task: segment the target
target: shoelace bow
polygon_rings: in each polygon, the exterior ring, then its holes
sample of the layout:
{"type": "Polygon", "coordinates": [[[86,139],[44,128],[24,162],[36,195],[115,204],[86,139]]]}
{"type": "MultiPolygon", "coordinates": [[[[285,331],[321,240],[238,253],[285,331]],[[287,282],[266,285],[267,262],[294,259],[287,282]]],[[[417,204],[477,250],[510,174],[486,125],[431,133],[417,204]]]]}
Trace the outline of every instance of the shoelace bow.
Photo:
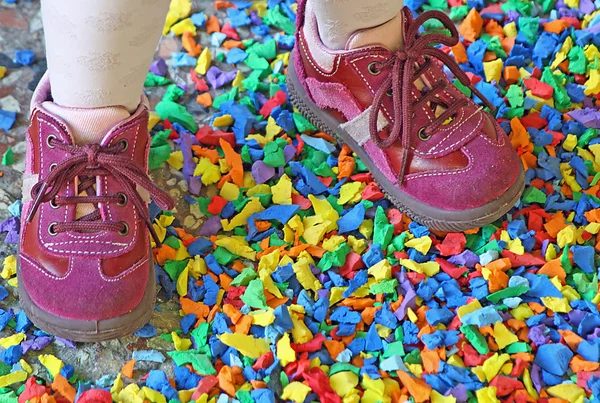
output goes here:
{"type": "Polygon", "coordinates": [[[459,40],[458,32],[454,24],[442,11],[426,11],[414,19],[410,11],[405,8],[404,13],[405,18],[404,31],[405,44],[403,49],[395,52],[390,59],[382,63],[376,62],[368,66],[372,74],[378,74],[387,67],[392,66],[391,72],[375,94],[369,120],[369,130],[372,141],[381,149],[388,148],[400,138],[403,150],[402,166],[399,175],[399,184],[402,184],[407,167],[411,136],[413,111],[429,102],[436,103],[448,108],[426,128],[421,128],[423,138],[428,138],[449,118],[468,102],[466,98],[457,100],[451,105],[445,105],[435,96],[448,85],[448,81],[441,79],[436,83],[431,83],[432,87],[418,100],[410,101],[414,82],[429,68],[431,62],[430,58],[434,58],[442,62],[455,76],[463,85],[467,87],[492,110],[496,109],[471,83],[468,77],[453,58],[432,45],[440,44],[451,47],[456,45],[459,40]],[[394,123],[387,138],[383,139],[379,136],[379,131],[377,126],[378,116],[383,104],[384,96],[391,96],[393,101],[393,111],[394,123]],[[419,30],[427,20],[438,20],[447,29],[451,32],[451,36],[440,34],[420,34],[419,30]],[[425,57],[425,62],[418,64],[425,57]],[[403,124],[403,116],[406,123],[403,124]]]}
{"type": "MultiPolygon", "coordinates": [[[[146,224],[157,246],[161,244],[160,240],[153,227],[146,204],[136,189],[138,185],[145,189],[161,209],[170,210],[174,208],[174,203],[170,196],[154,184],[143,170],[139,168],[133,160],[121,155],[128,147],[127,141],[122,140],[111,146],[106,147],[95,144],[77,146],[64,143],[52,136],[48,140],[49,145],[71,155],[54,166],[48,175],[33,186],[31,193],[34,202],[26,220],[30,223],[42,203],[49,203],[55,208],[64,205],[115,203],[122,206],[128,202],[132,202],[141,218],[146,224]],[[113,176],[122,187],[122,191],[115,195],[96,196],[96,176],[113,176]],[[76,177],[80,177],[76,196],[65,197],[57,195],[63,185],[72,181],[76,177]],[[77,196],[85,191],[88,196],[77,196]]],[[[97,207],[94,211],[74,221],[61,223],[53,223],[50,230],[54,234],[70,231],[85,232],[111,231],[126,235],[129,229],[126,223],[106,221],[102,220],[101,211],[97,207]]]]}

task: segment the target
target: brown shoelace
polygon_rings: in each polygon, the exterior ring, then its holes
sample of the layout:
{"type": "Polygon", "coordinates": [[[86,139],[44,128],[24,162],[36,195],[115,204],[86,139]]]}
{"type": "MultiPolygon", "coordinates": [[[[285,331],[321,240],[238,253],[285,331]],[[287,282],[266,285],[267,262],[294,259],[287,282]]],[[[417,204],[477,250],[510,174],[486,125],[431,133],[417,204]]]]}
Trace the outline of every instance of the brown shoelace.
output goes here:
{"type": "MultiPolygon", "coordinates": [[[[369,130],[372,141],[381,149],[388,148],[400,138],[403,149],[402,165],[399,174],[399,184],[402,184],[407,166],[412,128],[413,111],[427,103],[437,104],[446,108],[427,128],[421,128],[420,138],[427,139],[448,119],[454,116],[458,109],[468,103],[466,98],[458,99],[451,105],[446,105],[436,96],[451,83],[441,78],[428,89],[420,99],[410,102],[414,82],[431,66],[432,58],[439,60],[448,68],[463,85],[467,87],[492,110],[496,109],[471,83],[468,77],[453,58],[434,46],[440,44],[451,47],[458,43],[459,37],[455,25],[442,11],[426,11],[414,19],[410,11],[404,8],[404,48],[393,53],[392,57],[383,63],[375,62],[369,65],[370,73],[376,75],[389,66],[393,67],[391,73],[375,93],[369,120],[369,130]],[[377,126],[378,117],[385,96],[391,96],[393,101],[393,113],[394,123],[387,138],[380,138],[377,126]],[[440,34],[420,34],[419,30],[427,20],[437,20],[451,32],[451,36],[440,34]]],[[[365,54],[370,53],[366,49],[365,54]]]]}
{"type": "MultiPolygon", "coordinates": [[[[67,158],[52,167],[48,175],[33,186],[31,195],[34,202],[26,220],[30,223],[41,204],[49,202],[54,209],[64,205],[91,204],[116,204],[122,206],[129,202],[133,203],[139,214],[146,224],[157,246],[161,244],[151,222],[146,203],[137,191],[136,185],[146,189],[158,206],[166,211],[174,208],[174,202],[168,194],[156,186],[147,175],[132,159],[122,156],[129,144],[124,140],[118,141],[115,145],[104,147],[97,144],[78,146],[67,144],[58,140],[53,136],[49,136],[48,145],[70,154],[67,158]],[[96,176],[113,176],[122,187],[122,191],[115,195],[95,196],[96,176]],[[79,181],[76,196],[65,197],[57,195],[62,187],[77,177],[79,181]],[[86,196],[78,196],[85,192],[86,196]]],[[[49,231],[54,234],[70,231],[89,233],[103,231],[113,231],[124,235],[130,230],[125,222],[104,221],[100,211],[97,207],[94,211],[71,222],[53,223],[49,231]]]]}

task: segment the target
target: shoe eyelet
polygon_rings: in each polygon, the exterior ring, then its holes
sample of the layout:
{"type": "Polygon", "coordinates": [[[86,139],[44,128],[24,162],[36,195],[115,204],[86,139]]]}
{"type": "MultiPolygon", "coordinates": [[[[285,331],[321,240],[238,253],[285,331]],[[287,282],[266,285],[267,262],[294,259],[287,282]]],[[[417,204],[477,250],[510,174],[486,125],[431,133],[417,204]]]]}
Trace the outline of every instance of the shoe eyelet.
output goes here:
{"type": "Polygon", "coordinates": [[[393,91],[392,88],[390,88],[386,91],[386,95],[390,97],[394,96],[393,95],[393,91]]]}
{"type": "Polygon", "coordinates": [[[118,201],[117,204],[119,206],[124,206],[127,204],[128,200],[127,196],[125,193],[119,192],[117,195],[120,199],[119,203],[118,201]]]}
{"type": "Polygon", "coordinates": [[[56,236],[58,234],[55,230],[55,226],[57,225],[57,222],[52,222],[48,227],[48,232],[50,236],[56,236]]]}
{"type": "Polygon", "coordinates": [[[122,221],[122,222],[119,223],[124,226],[123,230],[119,231],[119,235],[125,236],[128,235],[129,231],[129,227],[128,224],[122,221]]]}
{"type": "Polygon", "coordinates": [[[121,152],[124,152],[128,150],[129,144],[127,140],[126,139],[122,139],[117,142],[117,145],[121,145],[122,149],[121,152]]]}
{"type": "Polygon", "coordinates": [[[380,74],[382,72],[376,68],[379,63],[377,62],[371,62],[368,66],[368,70],[371,75],[376,76],[380,74]]]}
{"type": "Polygon", "coordinates": [[[51,172],[56,168],[58,164],[56,163],[52,163],[49,167],[49,171],[51,172]]]}
{"type": "Polygon", "coordinates": [[[57,203],[56,205],[56,197],[52,199],[49,202],[50,206],[54,209],[58,209],[60,207],[57,203]]]}
{"type": "Polygon", "coordinates": [[[55,146],[51,144],[52,139],[53,140],[57,140],[57,136],[53,134],[50,134],[46,139],[46,143],[49,148],[54,149],[55,147],[55,146]]]}
{"type": "Polygon", "coordinates": [[[425,133],[425,127],[423,127],[419,130],[418,135],[418,136],[420,140],[425,141],[429,140],[432,136],[432,135],[425,133]]]}

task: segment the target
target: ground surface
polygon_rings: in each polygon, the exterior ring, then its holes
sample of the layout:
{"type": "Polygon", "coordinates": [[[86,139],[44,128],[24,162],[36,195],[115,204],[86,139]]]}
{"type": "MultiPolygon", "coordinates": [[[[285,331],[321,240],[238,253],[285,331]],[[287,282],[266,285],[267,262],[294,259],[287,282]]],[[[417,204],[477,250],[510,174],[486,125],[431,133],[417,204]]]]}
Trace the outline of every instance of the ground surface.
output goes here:
{"type": "MultiPolygon", "coordinates": [[[[172,234],[157,252],[171,278],[189,286],[182,296],[167,300],[164,289],[159,292],[158,310],[150,322],[160,336],[147,338],[131,336],[106,343],[70,345],[57,339],[41,352],[28,351],[24,358],[41,378],[50,378],[37,359],[39,354],[54,354],[75,369],[76,375],[106,388],[135,350],[157,350],[167,358],[163,364],[139,360],[125,393],[148,383],[144,378],[150,369],[163,369],[170,378],[177,360],[166,356],[175,348],[168,335],[179,328],[196,347],[177,355],[181,368],[190,362],[202,380],[181,369],[176,387],[206,391],[220,403],[235,396],[244,403],[262,398],[259,402],[288,401],[358,402],[398,401],[471,402],[528,401],[547,396],[562,398],[553,402],[582,402],[600,394],[600,297],[598,278],[600,242],[600,50],[600,0],[486,1],[406,0],[418,12],[433,8],[445,10],[461,28],[461,43],[451,51],[498,110],[496,117],[526,167],[527,189],[510,214],[483,228],[456,234],[435,233],[409,220],[387,202],[358,159],[342,153],[340,145],[313,129],[282,96],[279,109],[265,105],[286,90],[282,73],[290,42],[294,27],[281,8],[294,18],[295,3],[274,0],[266,2],[236,1],[241,10],[218,11],[210,24],[199,23],[195,39],[211,52],[219,74],[237,69],[247,80],[230,82],[210,95],[230,94],[237,102],[221,115],[195,101],[208,92],[191,84],[188,67],[169,69],[168,78],[188,91],[177,103],[182,104],[201,128],[211,124],[213,116],[221,117],[223,136],[236,131],[235,152],[180,129],[179,138],[204,145],[194,156],[175,142],[166,142],[168,163],[151,172],[154,179],[178,200],[174,223],[167,212],[157,220],[172,234]],[[231,19],[241,20],[240,37],[257,40],[231,44],[235,51],[209,45],[231,19]],[[187,181],[198,181],[200,176],[210,184],[199,199],[187,193],[187,181]],[[220,216],[206,224],[208,234],[196,240],[204,216],[199,209],[220,216]],[[268,5],[264,18],[248,18],[246,7],[268,5]],[[189,335],[180,321],[179,308],[197,328],[189,335]],[[245,57],[227,65],[214,59],[237,53],[245,57]],[[209,242],[209,247],[191,249],[190,241],[209,242]],[[227,182],[217,197],[217,181],[227,182]],[[220,23],[212,37],[206,33],[220,23]]],[[[0,221],[10,216],[7,207],[19,199],[25,152],[24,136],[30,95],[45,69],[39,2],[19,0],[17,5],[0,2],[0,64],[9,67],[9,74],[0,81],[0,110],[19,111],[17,124],[7,133],[0,132],[0,156],[12,146],[16,163],[0,167],[0,221]],[[15,49],[33,49],[37,61],[30,67],[17,67],[11,62],[15,49]]],[[[164,37],[156,55],[172,63],[171,54],[180,50],[181,38],[164,37]]],[[[154,389],[175,396],[167,378],[157,370],[154,389]]],[[[191,13],[215,14],[212,1],[194,1],[191,13]]],[[[11,295],[0,307],[19,311],[13,288],[2,281],[11,295]]],[[[153,107],[162,99],[166,87],[146,89],[153,107]]],[[[0,259],[16,252],[14,244],[0,245],[0,259]]],[[[152,132],[158,150],[162,133],[156,127],[152,132]]],[[[0,338],[13,334],[10,324],[0,338]]],[[[440,28],[428,20],[427,30],[440,28]]],[[[162,284],[173,285],[165,273],[162,284]]],[[[191,66],[202,65],[192,55],[191,66]]],[[[368,4],[362,14],[374,12],[368,4]]]]}

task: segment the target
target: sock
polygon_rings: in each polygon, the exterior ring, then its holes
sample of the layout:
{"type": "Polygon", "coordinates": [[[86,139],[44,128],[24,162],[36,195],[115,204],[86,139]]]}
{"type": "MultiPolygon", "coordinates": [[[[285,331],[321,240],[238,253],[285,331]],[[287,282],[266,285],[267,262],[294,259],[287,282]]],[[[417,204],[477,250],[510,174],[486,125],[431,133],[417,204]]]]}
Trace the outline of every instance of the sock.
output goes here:
{"type": "Polygon", "coordinates": [[[170,0],[42,0],[42,18],[44,27],[48,67],[54,102],[64,107],[85,108],[96,108],[121,105],[133,113],[139,104],[144,82],[158,42],[160,38],[170,0]]]}
{"type": "MultiPolygon", "coordinates": [[[[376,0],[373,2],[367,2],[363,0],[308,0],[307,6],[311,6],[315,14],[317,21],[322,42],[329,48],[335,50],[341,50],[346,49],[347,42],[356,32],[369,28],[374,28],[386,23],[396,16],[401,10],[403,6],[403,0],[376,0]]],[[[399,34],[403,34],[400,29],[399,34]]]]}
{"type": "Polygon", "coordinates": [[[130,116],[129,110],[122,106],[113,106],[94,108],[79,108],[65,107],[49,101],[45,101],[42,105],[48,112],[61,118],[66,122],[70,129],[76,144],[80,145],[92,143],[100,143],[107,133],[110,130],[117,124],[130,116]]]}

